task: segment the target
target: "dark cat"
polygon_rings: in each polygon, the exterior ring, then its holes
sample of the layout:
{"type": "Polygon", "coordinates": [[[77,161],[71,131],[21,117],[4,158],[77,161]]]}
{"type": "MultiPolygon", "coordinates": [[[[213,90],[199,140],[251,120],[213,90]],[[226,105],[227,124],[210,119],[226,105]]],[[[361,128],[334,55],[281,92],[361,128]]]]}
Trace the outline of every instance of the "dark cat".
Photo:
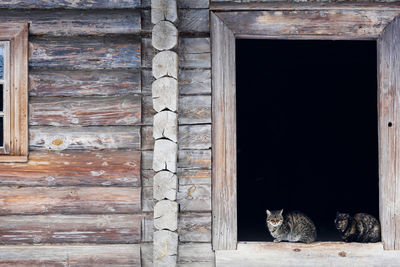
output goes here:
{"type": "Polygon", "coordinates": [[[362,243],[371,242],[379,242],[381,239],[381,231],[379,221],[374,217],[368,214],[364,213],[357,213],[352,217],[346,213],[341,213],[337,212],[335,221],[335,225],[341,235],[342,239],[346,242],[364,242],[362,243]]]}
{"type": "Polygon", "coordinates": [[[267,218],[266,222],[271,235],[274,239],[274,242],[286,241],[293,242],[297,242],[310,243],[316,240],[316,228],[314,224],[311,219],[304,214],[300,212],[296,211],[288,212],[283,214],[283,210],[270,211],[266,210],[267,218]]]}

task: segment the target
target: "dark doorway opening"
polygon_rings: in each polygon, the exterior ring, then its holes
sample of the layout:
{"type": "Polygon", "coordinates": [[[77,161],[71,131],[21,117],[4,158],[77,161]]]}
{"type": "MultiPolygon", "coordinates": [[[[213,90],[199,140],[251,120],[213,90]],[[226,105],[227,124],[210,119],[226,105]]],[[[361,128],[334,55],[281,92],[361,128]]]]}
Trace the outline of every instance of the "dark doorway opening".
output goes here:
{"type": "Polygon", "coordinates": [[[337,211],[351,213],[366,212],[379,218],[378,177],[377,75],[376,48],[376,41],[326,41],[256,40],[238,39],[236,43],[237,92],[238,196],[238,241],[272,241],[265,224],[265,209],[300,210],[307,214],[317,226],[319,241],[334,241],[340,239],[333,222],[337,211]]]}

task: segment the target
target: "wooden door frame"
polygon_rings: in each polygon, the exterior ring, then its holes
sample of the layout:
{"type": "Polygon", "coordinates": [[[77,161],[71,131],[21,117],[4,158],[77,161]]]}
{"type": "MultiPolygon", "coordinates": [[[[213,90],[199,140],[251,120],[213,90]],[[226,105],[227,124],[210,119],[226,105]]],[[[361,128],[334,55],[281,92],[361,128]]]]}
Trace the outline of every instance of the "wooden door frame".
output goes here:
{"type": "Polygon", "coordinates": [[[344,6],[331,4],[327,6],[313,5],[297,5],[293,7],[286,5],[245,4],[233,5],[225,5],[217,4],[211,12],[212,78],[212,233],[214,250],[235,250],[237,246],[236,142],[236,129],[235,38],[291,39],[296,40],[377,40],[378,95],[379,167],[379,195],[380,219],[382,227],[382,243],[386,250],[400,250],[400,145],[396,147],[396,139],[400,137],[400,78],[396,79],[396,73],[400,73],[400,22],[398,18],[400,11],[398,6],[380,4],[348,5],[344,6]]]}

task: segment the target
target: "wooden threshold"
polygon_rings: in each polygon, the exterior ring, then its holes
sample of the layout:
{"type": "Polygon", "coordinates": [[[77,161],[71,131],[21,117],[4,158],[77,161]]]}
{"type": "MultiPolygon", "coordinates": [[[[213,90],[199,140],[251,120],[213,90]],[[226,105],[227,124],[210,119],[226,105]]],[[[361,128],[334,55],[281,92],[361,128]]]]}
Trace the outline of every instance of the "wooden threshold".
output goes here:
{"type": "Polygon", "coordinates": [[[249,267],[256,266],[361,266],[399,266],[400,262],[400,251],[393,251],[384,250],[382,243],[355,243],[333,242],[316,242],[311,244],[280,242],[282,243],[264,242],[239,242],[236,250],[216,250],[216,266],[245,266],[249,267]]]}

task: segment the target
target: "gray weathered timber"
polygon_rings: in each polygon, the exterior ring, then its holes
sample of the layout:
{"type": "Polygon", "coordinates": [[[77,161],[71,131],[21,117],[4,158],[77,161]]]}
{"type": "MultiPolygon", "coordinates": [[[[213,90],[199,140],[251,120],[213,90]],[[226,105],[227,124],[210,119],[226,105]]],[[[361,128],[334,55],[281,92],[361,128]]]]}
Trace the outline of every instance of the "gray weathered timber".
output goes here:
{"type": "MultiPolygon", "coordinates": [[[[209,0],[177,0],[178,6],[180,8],[194,9],[201,8],[208,8],[209,6],[209,0]]],[[[150,8],[151,4],[151,0],[142,0],[142,7],[145,8],[150,8]]]]}
{"type": "Polygon", "coordinates": [[[0,4],[0,8],[17,9],[21,8],[25,9],[33,9],[31,8],[44,9],[64,8],[69,9],[103,9],[126,8],[132,8],[139,7],[141,3],[141,0],[120,0],[116,1],[104,0],[98,0],[94,1],[90,0],[60,0],[56,1],[52,0],[9,0],[7,1],[2,1],[0,4]]]}
{"type": "Polygon", "coordinates": [[[122,267],[141,266],[140,252],[140,245],[136,244],[132,244],[130,245],[61,245],[57,246],[43,245],[20,245],[0,246],[0,265],[7,266],[19,266],[23,267],[42,266],[84,266],[88,267],[107,266],[117,266],[122,267]]]}
{"type": "Polygon", "coordinates": [[[333,10],[307,11],[300,10],[296,11],[263,11],[241,12],[230,12],[218,13],[217,15],[226,25],[233,32],[236,37],[243,37],[258,36],[259,38],[302,39],[376,39],[385,27],[389,23],[398,15],[399,11],[380,11],[358,10],[333,10]]]}
{"type": "Polygon", "coordinates": [[[178,204],[176,201],[166,200],[162,200],[155,203],[154,208],[154,225],[155,229],[160,230],[164,230],[175,231],[177,230],[178,218],[177,220],[178,214],[178,204]]]}
{"type": "Polygon", "coordinates": [[[155,49],[160,50],[167,50],[175,48],[178,44],[178,31],[174,24],[170,22],[166,21],[161,21],[156,24],[153,28],[152,33],[152,44],[155,49]]]}
{"type": "Polygon", "coordinates": [[[141,50],[140,40],[133,36],[123,36],[116,38],[109,36],[103,37],[40,37],[30,38],[30,55],[29,66],[34,68],[67,69],[85,69],[140,68],[141,50]]]}
{"type": "Polygon", "coordinates": [[[64,214],[101,214],[124,213],[132,213],[139,212],[141,207],[141,192],[140,188],[108,187],[23,187],[19,188],[5,187],[0,187],[0,202],[3,203],[0,209],[0,215],[45,214],[59,213],[64,214]]]}
{"type": "Polygon", "coordinates": [[[134,125],[140,123],[141,117],[141,101],[140,96],[134,95],[125,95],[127,96],[105,97],[67,98],[59,97],[37,98],[31,98],[29,105],[29,121],[30,125],[39,125],[43,126],[47,125],[58,126],[70,126],[74,125],[87,126],[112,125],[134,125]]]}
{"type": "Polygon", "coordinates": [[[216,265],[224,267],[247,266],[251,267],[262,266],[336,266],[353,266],[357,267],[370,266],[398,266],[398,260],[400,256],[400,252],[396,251],[384,251],[381,243],[354,243],[332,242],[318,242],[310,244],[293,243],[281,242],[283,243],[261,242],[239,242],[237,250],[216,250],[216,265]]]}
{"type": "Polygon", "coordinates": [[[177,142],[178,138],[178,118],[176,113],[168,111],[163,111],[156,114],[155,114],[154,118],[154,122],[152,130],[153,130],[153,138],[155,139],[159,139],[166,138],[174,142],[177,142]]]}
{"type": "Polygon", "coordinates": [[[169,140],[161,139],[155,141],[154,147],[153,158],[153,170],[157,172],[158,171],[167,170],[171,172],[176,173],[177,165],[178,146],[176,143],[169,140]]]}
{"type": "Polygon", "coordinates": [[[156,79],[166,76],[172,77],[176,79],[178,79],[178,56],[176,52],[170,51],[163,51],[158,53],[157,53],[153,59],[152,69],[153,75],[156,79]]]}
{"type": "Polygon", "coordinates": [[[155,231],[154,236],[153,259],[153,263],[155,267],[162,266],[176,266],[178,250],[178,234],[175,232],[173,232],[166,230],[155,231]]]}
{"type": "Polygon", "coordinates": [[[0,19],[0,23],[12,21],[17,22],[30,23],[29,32],[30,35],[63,36],[82,35],[128,34],[136,34],[141,32],[141,16],[138,10],[63,10],[41,10],[35,9],[33,10],[8,10],[1,15],[0,19]]]}
{"type": "Polygon", "coordinates": [[[179,21],[178,28],[180,32],[185,33],[208,33],[209,31],[209,10],[207,9],[180,9],[179,12],[179,21]]]}
{"type": "MultiPolygon", "coordinates": [[[[184,185],[210,185],[211,183],[211,170],[209,169],[200,169],[192,168],[188,167],[190,168],[178,168],[177,171],[177,175],[179,178],[179,184],[184,185]]],[[[152,170],[142,170],[141,173],[143,186],[152,186],[153,184],[153,177],[156,173],[152,170]]]]}
{"type": "Polygon", "coordinates": [[[176,79],[169,77],[163,77],[154,81],[152,85],[152,89],[153,109],[158,112],[160,112],[164,110],[168,110],[176,112],[178,109],[178,83],[176,79]]]}
{"type": "MultiPolygon", "coordinates": [[[[188,149],[211,149],[211,127],[210,123],[205,125],[187,125],[179,126],[179,139],[178,137],[179,148],[187,150],[188,149]]],[[[141,130],[142,150],[152,150],[154,146],[154,140],[152,134],[153,128],[149,126],[143,126],[141,130]]],[[[173,140],[167,136],[166,137],[173,140]]]]}
{"type": "MultiPolygon", "coordinates": [[[[46,151],[40,152],[30,152],[28,163],[2,163],[0,166],[0,186],[77,186],[81,185],[102,186],[140,186],[141,183],[140,178],[140,152],[136,151],[122,150],[116,151],[109,150],[105,151],[80,151],[58,152],[50,152],[46,151]]],[[[16,188],[10,187],[12,193],[16,188]]],[[[22,206],[27,205],[26,200],[22,200],[25,202],[22,206]]],[[[43,194],[46,193],[44,188],[43,194]]]]}
{"type": "Polygon", "coordinates": [[[212,138],[213,142],[212,188],[213,204],[213,250],[227,250],[236,249],[237,237],[237,218],[236,171],[236,113],[235,57],[235,38],[231,30],[213,13],[211,19],[212,23],[211,30],[213,58],[212,80],[213,90],[213,96],[212,100],[213,112],[212,138]]]}
{"type": "Polygon", "coordinates": [[[160,171],[154,175],[153,182],[154,180],[153,186],[154,190],[153,194],[153,198],[160,201],[160,200],[167,199],[174,201],[176,199],[178,184],[178,179],[176,175],[170,172],[166,171],[160,171]]]}
{"type": "Polygon", "coordinates": [[[124,95],[132,93],[141,93],[141,76],[139,71],[127,70],[102,70],[90,71],[74,70],[70,71],[64,70],[31,70],[29,73],[29,95],[32,96],[44,97],[49,96],[70,96],[74,97],[91,96],[109,96],[124,95]]]}
{"type": "Polygon", "coordinates": [[[379,187],[380,219],[382,231],[382,241],[385,249],[393,249],[400,250],[400,192],[398,185],[400,185],[400,162],[397,158],[400,154],[400,149],[397,143],[400,133],[400,117],[399,119],[400,106],[399,102],[400,96],[400,82],[397,76],[400,70],[398,60],[400,56],[399,43],[400,45],[400,20],[396,19],[385,30],[378,41],[378,73],[379,87],[378,91],[379,101],[378,105],[379,123],[379,187]]]}
{"type": "Polygon", "coordinates": [[[140,126],[112,126],[90,127],[60,127],[38,126],[31,126],[29,130],[29,146],[30,150],[89,150],[112,149],[134,149],[139,150],[141,147],[140,126]]]}
{"type": "Polygon", "coordinates": [[[33,216],[17,216],[2,216],[0,227],[0,244],[9,244],[68,243],[118,243],[122,244],[129,243],[136,243],[140,242],[141,230],[140,232],[141,219],[141,215],[55,215],[33,216]]]}
{"type": "Polygon", "coordinates": [[[161,21],[166,20],[171,22],[174,23],[176,22],[178,18],[177,11],[177,1],[175,0],[152,0],[151,3],[151,20],[152,24],[156,24],[160,22],[161,21]]]}
{"type": "MultiPolygon", "coordinates": [[[[180,150],[178,153],[178,168],[185,169],[211,169],[211,150],[180,150]]],[[[153,155],[153,151],[142,151],[142,170],[151,170],[152,168],[153,155]]]]}

